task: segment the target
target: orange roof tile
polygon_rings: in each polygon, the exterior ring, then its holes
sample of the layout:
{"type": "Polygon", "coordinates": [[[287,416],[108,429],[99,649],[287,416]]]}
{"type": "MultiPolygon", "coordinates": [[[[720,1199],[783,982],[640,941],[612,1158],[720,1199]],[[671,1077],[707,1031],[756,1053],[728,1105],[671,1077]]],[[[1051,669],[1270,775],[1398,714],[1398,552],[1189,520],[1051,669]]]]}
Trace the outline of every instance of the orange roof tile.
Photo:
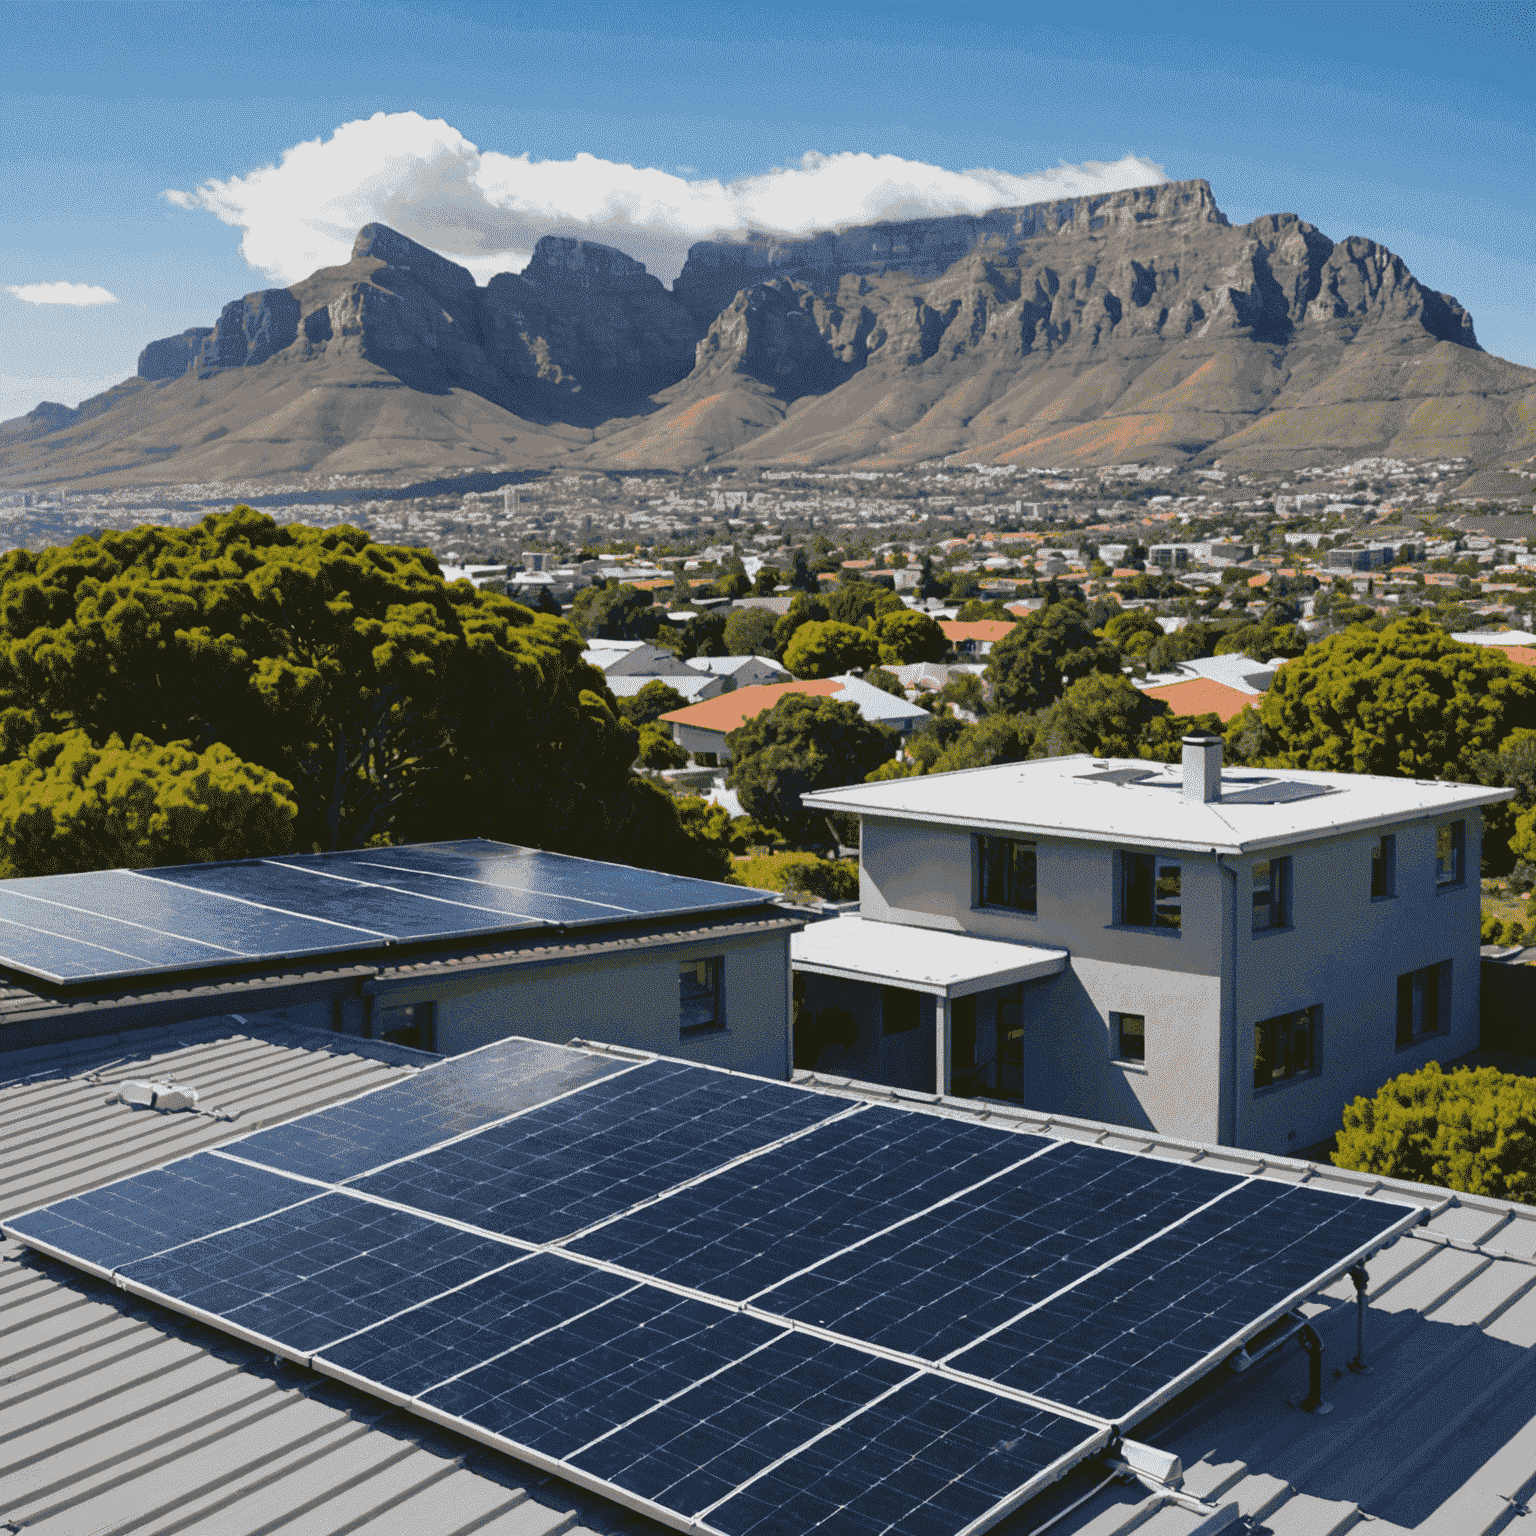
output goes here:
{"type": "Polygon", "coordinates": [[[1523,665],[1536,666],[1536,648],[1519,645],[1491,647],[1500,651],[1513,662],[1523,665]]]}
{"type": "Polygon", "coordinates": [[[994,619],[964,622],[940,620],[939,624],[947,639],[956,644],[966,641],[994,642],[1001,639],[1012,631],[1015,626],[1011,621],[994,619]]]}
{"type": "Polygon", "coordinates": [[[1207,678],[1196,678],[1186,681],[1149,688],[1144,691],[1151,697],[1164,700],[1177,715],[1193,715],[1215,713],[1225,724],[1249,705],[1257,706],[1262,700],[1262,695],[1252,695],[1207,678]]]}
{"type": "Polygon", "coordinates": [[[1272,573],[1268,572],[1263,572],[1248,578],[1247,584],[1252,588],[1262,587],[1268,584],[1272,579],[1272,573]]]}
{"type": "Polygon", "coordinates": [[[835,678],[749,686],[661,715],[660,720],[727,734],[750,719],[771,708],[786,694],[835,695],[843,689],[843,681],[835,678]]]}

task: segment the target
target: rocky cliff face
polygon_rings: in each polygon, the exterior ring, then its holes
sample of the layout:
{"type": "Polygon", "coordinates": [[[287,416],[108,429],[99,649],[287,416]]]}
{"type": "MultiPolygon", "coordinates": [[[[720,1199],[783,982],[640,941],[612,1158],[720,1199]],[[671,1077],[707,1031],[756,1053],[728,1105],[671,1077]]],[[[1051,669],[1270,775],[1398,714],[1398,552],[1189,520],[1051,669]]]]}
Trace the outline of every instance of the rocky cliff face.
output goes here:
{"type": "Polygon", "coordinates": [[[1535,451],[1536,374],[1483,354],[1463,307],[1419,282],[1392,252],[1359,236],[1336,242],[1292,213],[1231,226],[1202,180],[962,216],[863,226],[796,239],[762,236],[697,243],[671,292],[619,249],[555,236],[540,241],[526,270],[478,286],[468,271],[380,224],[363,228],[347,263],[226,304],[216,322],[148,345],[135,377],[73,410],[48,406],[0,427],[0,470],[27,483],[63,475],[166,480],[304,473],[437,472],[476,465],[567,461],[669,468],[704,462],[893,464],[932,457],[1058,465],[1222,457],[1227,466],[1288,467],[1384,453],[1505,463],[1535,451]]]}
{"type": "Polygon", "coordinates": [[[538,416],[603,418],[615,408],[631,407],[688,373],[698,333],[688,314],[642,266],[617,250],[590,242],[551,237],[540,241],[524,274],[501,274],[482,290],[467,270],[380,224],[361,229],[348,264],[318,272],[292,288],[258,292],[224,306],[216,325],[152,343],[141,353],[139,377],[159,381],[194,373],[207,379],[225,369],[258,367],[276,357],[295,364],[323,359],[328,351],[354,351],[416,389],[430,394],[465,389],[511,409],[538,416]]]}

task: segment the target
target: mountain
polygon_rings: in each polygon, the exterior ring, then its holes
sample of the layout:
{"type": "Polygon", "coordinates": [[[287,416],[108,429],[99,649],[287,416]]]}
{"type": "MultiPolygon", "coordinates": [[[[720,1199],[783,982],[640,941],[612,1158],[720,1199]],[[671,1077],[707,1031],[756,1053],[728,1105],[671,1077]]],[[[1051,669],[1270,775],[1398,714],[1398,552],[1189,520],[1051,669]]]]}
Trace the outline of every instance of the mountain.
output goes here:
{"type": "Polygon", "coordinates": [[[1422,285],[1388,249],[1358,236],[1337,243],[1291,213],[1231,226],[1202,180],[983,213],[867,226],[793,239],[761,235],[695,244],[671,292],[623,252],[592,242],[546,237],[521,275],[501,274],[480,288],[466,270],[379,224],[361,230],[349,263],[226,304],[216,323],[147,345],[135,377],[73,410],[49,404],[0,427],[0,473],[10,484],[199,481],[336,473],[428,476],[458,468],[576,463],[677,468],[701,463],[894,465],[953,454],[970,461],[1064,465],[1151,459],[1278,471],[1381,453],[1411,459],[1465,454],[1478,469],[1524,463],[1536,449],[1536,373],[1486,354],[1457,300],[1422,285]]]}

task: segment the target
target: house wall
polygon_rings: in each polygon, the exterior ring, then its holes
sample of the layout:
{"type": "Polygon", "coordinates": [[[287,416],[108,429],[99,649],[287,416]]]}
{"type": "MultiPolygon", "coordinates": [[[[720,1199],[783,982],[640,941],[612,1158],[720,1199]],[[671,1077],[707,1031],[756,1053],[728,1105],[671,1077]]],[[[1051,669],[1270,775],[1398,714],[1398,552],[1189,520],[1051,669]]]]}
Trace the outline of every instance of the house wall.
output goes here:
{"type": "Polygon", "coordinates": [[[691,756],[703,753],[715,753],[722,765],[730,760],[725,745],[725,733],[705,730],[676,721],[672,723],[673,741],[691,756]]]}
{"type": "Polygon", "coordinates": [[[439,976],[392,986],[374,998],[375,1008],[435,1003],[437,1051],[453,1055],[513,1034],[562,1044],[578,1036],[780,1079],[787,1079],[790,1063],[788,934],[778,933],[733,941],[685,944],[576,961],[521,966],[459,977],[439,976]],[[686,1038],[679,1033],[679,963],[712,956],[723,959],[723,1030],[686,1038]]]}
{"type": "Polygon", "coordinates": [[[1002,940],[1067,948],[1072,958],[1063,974],[1024,987],[1026,1102],[1032,1107],[1277,1152],[1298,1151],[1335,1133],[1346,1102],[1431,1059],[1449,1060],[1478,1046],[1480,816],[1468,813],[1464,884],[1442,892],[1435,885],[1435,817],[1277,851],[1292,856],[1291,926],[1254,935],[1251,928],[1253,859],[1182,854],[1182,927],[1177,935],[1116,925],[1117,848],[1062,839],[1039,841],[1037,915],[975,906],[974,837],[965,830],[863,818],[861,835],[861,916],[1002,940]],[[1253,1082],[1254,1027],[1259,1021],[1314,1005],[1322,1007],[1318,1073],[1260,1089],[1253,1082]],[[1400,1049],[1396,1044],[1397,976],[1445,960],[1452,961],[1452,999],[1440,1032],[1400,1049]],[[1384,829],[1397,837],[1397,894],[1374,903],[1370,897],[1370,851],[1384,829]],[[1146,1062],[1116,1061],[1115,1013],[1141,1014],[1146,1020],[1146,1062]]]}

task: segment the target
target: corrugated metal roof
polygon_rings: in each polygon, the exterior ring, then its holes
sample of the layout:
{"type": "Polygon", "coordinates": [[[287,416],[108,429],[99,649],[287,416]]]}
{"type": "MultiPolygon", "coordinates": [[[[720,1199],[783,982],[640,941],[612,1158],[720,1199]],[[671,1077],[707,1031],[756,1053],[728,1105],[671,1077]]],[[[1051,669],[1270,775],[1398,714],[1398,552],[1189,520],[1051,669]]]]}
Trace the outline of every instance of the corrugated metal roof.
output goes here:
{"type": "MultiPolygon", "coordinates": [[[[314,1373],[274,1363],[270,1356],[15,1244],[0,1241],[0,1525],[36,1536],[85,1536],[96,1532],[209,1533],[232,1536],[337,1536],[364,1529],[373,1536],[654,1536],[664,1528],[314,1373]]],[[[413,1073],[433,1058],[398,1046],[231,1016],[198,1028],[147,1030],[50,1049],[0,1054],[0,1210],[15,1213],[413,1073]],[[169,1074],[200,1089],[203,1105],[244,1108],[234,1121],[107,1104],[108,1092],[124,1077],[169,1074]]]]}
{"type": "Polygon", "coordinates": [[[1357,1306],[1352,1282],[1344,1279],[1301,1309],[1323,1339],[1325,1417],[1291,1406],[1307,1389],[1307,1359],[1293,1343],[1240,1374],[1219,1370],[1135,1428],[1135,1439],[1181,1457],[1183,1502],[1133,1480],[1113,1480],[1101,1463],[1084,1466],[994,1529],[1001,1536],[1026,1536],[1051,1523],[1052,1536],[1185,1536],[1227,1528],[1273,1536],[1338,1536],[1363,1519],[1374,1536],[1487,1536],[1524,1529],[1536,1490],[1536,1207],[1382,1179],[1310,1163],[1194,1143],[1103,1123],[1036,1115],[983,1101],[941,1098],[800,1072],[796,1082],[957,1118],[995,1117],[1038,1132],[1167,1157],[1305,1179],[1367,1195],[1394,1192],[1440,1204],[1431,1220],[1382,1251],[1369,1265],[1364,1375],[1346,1368],[1356,1349],[1357,1306]]]}

